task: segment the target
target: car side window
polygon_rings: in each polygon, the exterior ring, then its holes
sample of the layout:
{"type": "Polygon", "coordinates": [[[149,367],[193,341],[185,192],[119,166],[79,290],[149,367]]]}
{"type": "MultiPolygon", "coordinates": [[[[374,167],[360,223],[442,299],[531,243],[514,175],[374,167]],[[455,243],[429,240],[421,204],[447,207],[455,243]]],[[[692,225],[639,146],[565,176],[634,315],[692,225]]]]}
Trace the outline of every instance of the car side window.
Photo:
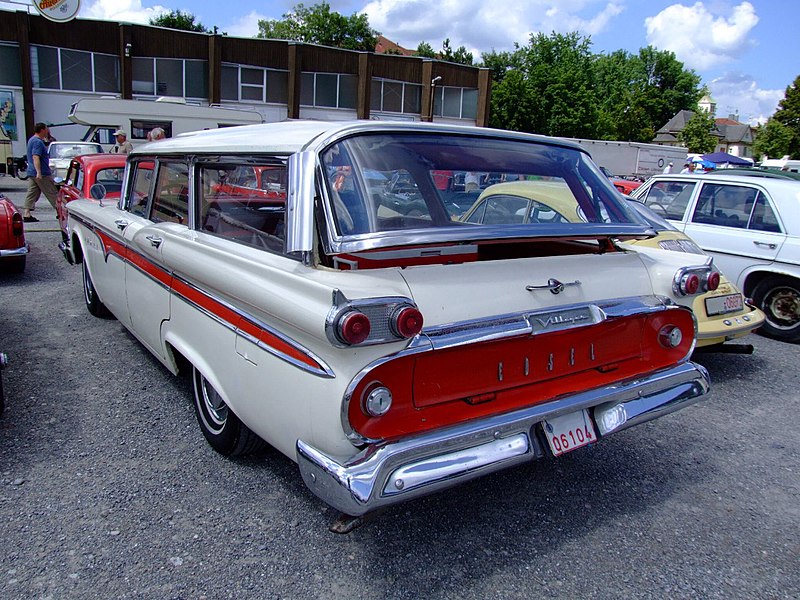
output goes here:
{"type": "Polygon", "coordinates": [[[147,208],[150,196],[150,191],[152,180],[152,168],[146,168],[145,164],[141,162],[134,162],[131,166],[134,172],[128,207],[128,211],[136,215],[143,217],[147,217],[147,208]]]}
{"type": "Polygon", "coordinates": [[[702,187],[691,222],[737,228],[746,228],[758,193],[757,189],[736,185],[705,183],[702,187]]]}
{"type": "Polygon", "coordinates": [[[156,185],[154,189],[153,202],[150,219],[155,222],[170,222],[182,224],[188,224],[189,204],[189,188],[188,165],[182,162],[164,162],[159,165],[156,185]]]}
{"type": "Polygon", "coordinates": [[[198,226],[202,231],[246,245],[278,253],[284,252],[287,170],[284,164],[216,164],[201,165],[197,167],[200,180],[200,211],[198,226]]]}
{"type": "Polygon", "coordinates": [[[656,181],[647,191],[646,196],[642,199],[645,205],[661,216],[669,219],[682,220],[697,182],[671,181],[656,181]]]}
{"type": "Polygon", "coordinates": [[[778,233],[782,231],[777,217],[768,199],[764,193],[759,192],[756,202],[754,206],[749,225],[749,229],[761,231],[773,232],[778,233]]]}

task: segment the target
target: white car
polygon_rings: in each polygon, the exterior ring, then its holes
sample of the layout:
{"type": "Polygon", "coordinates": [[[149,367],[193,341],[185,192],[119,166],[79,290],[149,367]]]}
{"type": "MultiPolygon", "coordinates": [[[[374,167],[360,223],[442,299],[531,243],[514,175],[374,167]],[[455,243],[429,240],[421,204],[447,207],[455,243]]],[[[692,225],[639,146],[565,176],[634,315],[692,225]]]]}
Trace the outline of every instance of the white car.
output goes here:
{"type": "Polygon", "coordinates": [[[356,515],[448,487],[483,474],[543,456],[557,456],[689,404],[708,392],[708,373],[689,359],[695,344],[696,320],[684,303],[718,283],[720,277],[707,256],[673,252],[638,252],[617,242],[655,235],[576,144],[548,138],[486,129],[411,123],[288,122],[196,132],[138,148],[130,155],[120,203],[76,200],[69,203],[67,257],[82,265],[86,306],[96,316],[109,311],[173,372],[188,368],[193,374],[196,413],[201,430],[213,448],[226,455],[242,454],[267,442],[297,462],[305,482],[317,496],[348,515],[356,515]],[[465,193],[440,183],[468,172],[492,173],[492,178],[564,181],[581,222],[508,223],[489,215],[483,223],[466,223],[451,216],[452,195],[465,193]],[[388,186],[401,178],[407,189],[401,194],[388,186]]]}
{"type": "Polygon", "coordinates": [[[800,181],[742,175],[705,174],[701,175],[656,175],[634,192],[633,196],[664,217],[689,236],[713,257],[718,268],[766,314],[766,321],[758,332],[788,342],[800,342],[800,181]]]}
{"type": "Polygon", "coordinates": [[[49,164],[53,177],[64,178],[70,165],[71,159],[75,157],[89,154],[102,153],[103,149],[99,143],[87,142],[52,141],[48,146],[49,164]]]}

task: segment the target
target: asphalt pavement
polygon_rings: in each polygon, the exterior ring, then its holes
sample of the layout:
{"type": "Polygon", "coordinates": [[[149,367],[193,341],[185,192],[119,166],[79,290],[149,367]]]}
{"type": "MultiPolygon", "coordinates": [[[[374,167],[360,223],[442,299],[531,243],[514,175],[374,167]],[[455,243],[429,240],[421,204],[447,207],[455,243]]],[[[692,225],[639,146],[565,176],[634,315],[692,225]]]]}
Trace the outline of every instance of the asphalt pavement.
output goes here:
{"type": "MultiPolygon", "coordinates": [[[[696,357],[712,373],[713,393],[698,404],[556,459],[547,459],[497,473],[442,493],[385,510],[346,536],[328,531],[337,515],[306,489],[295,464],[275,451],[241,460],[222,459],[205,442],[195,421],[188,381],[171,375],[116,321],[92,318],[83,304],[80,268],[67,264],[56,247],[60,239],[54,212],[42,197],[34,214],[41,220],[26,227],[32,251],[23,275],[0,274],[0,349],[9,355],[10,365],[3,373],[7,409],[0,419],[0,598],[320,598],[520,599],[539,598],[800,598],[800,347],[750,335],[754,355],[705,355],[696,357]]],[[[0,176],[0,190],[21,206],[25,183],[0,176]]]]}

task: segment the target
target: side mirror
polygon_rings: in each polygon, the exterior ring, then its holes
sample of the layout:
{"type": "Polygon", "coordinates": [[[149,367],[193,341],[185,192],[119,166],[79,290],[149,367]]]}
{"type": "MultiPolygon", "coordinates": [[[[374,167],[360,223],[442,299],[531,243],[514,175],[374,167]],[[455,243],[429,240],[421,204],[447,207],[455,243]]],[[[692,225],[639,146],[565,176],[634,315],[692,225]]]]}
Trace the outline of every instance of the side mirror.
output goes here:
{"type": "Polygon", "coordinates": [[[97,200],[101,200],[105,197],[107,192],[105,186],[102,184],[97,183],[92,185],[89,191],[92,198],[97,200]]]}

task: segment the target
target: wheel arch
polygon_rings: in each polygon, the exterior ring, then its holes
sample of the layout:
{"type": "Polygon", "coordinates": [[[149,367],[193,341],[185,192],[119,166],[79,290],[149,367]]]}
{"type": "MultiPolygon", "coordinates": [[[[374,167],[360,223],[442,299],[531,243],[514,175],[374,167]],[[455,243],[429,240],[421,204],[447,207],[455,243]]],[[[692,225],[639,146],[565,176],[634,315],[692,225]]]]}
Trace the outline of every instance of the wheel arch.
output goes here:
{"type": "Polygon", "coordinates": [[[766,278],[774,276],[787,278],[800,283],[800,278],[797,274],[775,269],[767,270],[759,269],[746,273],[741,289],[746,297],[752,297],[755,289],[766,278]]]}

